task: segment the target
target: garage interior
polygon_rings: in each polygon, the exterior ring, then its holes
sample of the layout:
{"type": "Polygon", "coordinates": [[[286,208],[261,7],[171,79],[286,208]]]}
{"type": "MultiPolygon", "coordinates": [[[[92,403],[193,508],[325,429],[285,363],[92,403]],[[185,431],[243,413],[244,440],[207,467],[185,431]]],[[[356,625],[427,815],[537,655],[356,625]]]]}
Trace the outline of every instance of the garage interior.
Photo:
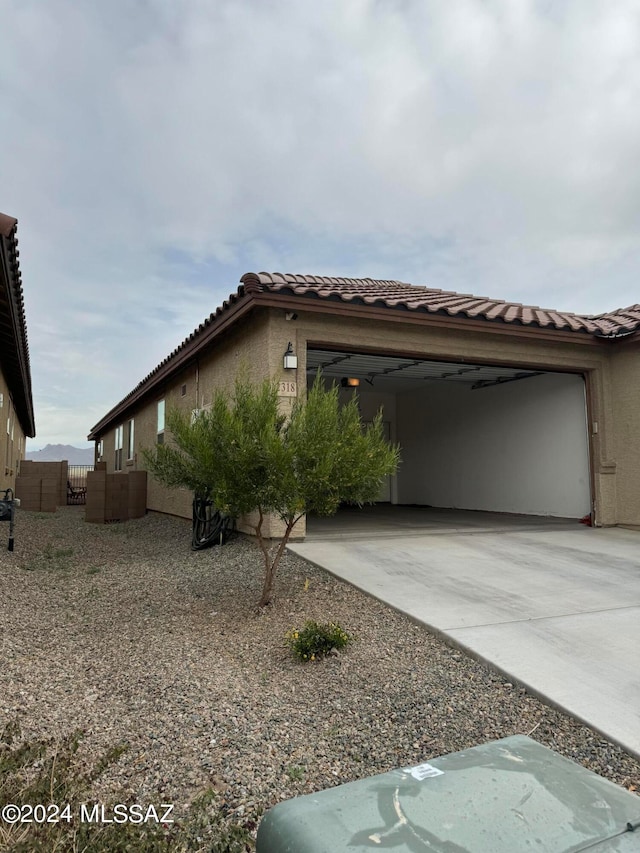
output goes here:
{"type": "Polygon", "coordinates": [[[360,508],[346,507],[333,519],[307,518],[307,536],[326,531],[341,532],[384,524],[407,532],[412,527],[476,528],[538,523],[555,519],[557,523],[578,520],[592,512],[585,384],[583,375],[511,366],[442,361],[311,348],[307,349],[307,378],[311,383],[320,368],[326,384],[338,383],[342,401],[356,392],[362,419],[370,422],[382,405],[387,438],[401,446],[401,463],[397,473],[383,485],[377,506],[360,508]]]}

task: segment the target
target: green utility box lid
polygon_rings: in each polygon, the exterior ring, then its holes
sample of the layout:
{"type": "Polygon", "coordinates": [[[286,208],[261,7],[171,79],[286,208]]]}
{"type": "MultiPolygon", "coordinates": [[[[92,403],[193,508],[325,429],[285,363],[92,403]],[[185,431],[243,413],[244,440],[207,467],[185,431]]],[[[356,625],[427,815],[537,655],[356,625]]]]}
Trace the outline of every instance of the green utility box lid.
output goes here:
{"type": "Polygon", "coordinates": [[[541,853],[567,853],[615,851],[619,853],[640,853],[640,798],[524,736],[514,736],[434,759],[415,767],[409,767],[283,802],[271,809],[260,822],[255,853],[354,853],[359,850],[392,849],[398,853],[519,853],[526,850],[541,853]]]}

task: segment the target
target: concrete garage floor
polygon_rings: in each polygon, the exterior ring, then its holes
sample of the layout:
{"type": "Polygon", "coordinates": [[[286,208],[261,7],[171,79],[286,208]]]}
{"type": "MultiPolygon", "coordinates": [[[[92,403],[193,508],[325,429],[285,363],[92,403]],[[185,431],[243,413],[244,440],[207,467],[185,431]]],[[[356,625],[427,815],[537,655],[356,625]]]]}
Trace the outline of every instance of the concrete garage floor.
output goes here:
{"type": "Polygon", "coordinates": [[[309,519],[307,541],[290,545],[289,549],[413,617],[479,658],[484,659],[549,702],[594,728],[640,758],[640,532],[621,529],[590,529],[573,521],[470,512],[379,506],[359,511],[350,509],[331,519],[309,519]]]}
{"type": "Polygon", "coordinates": [[[312,516],[307,519],[307,529],[306,542],[329,539],[334,537],[356,539],[383,536],[394,536],[421,535],[425,533],[466,533],[539,528],[544,529],[563,527],[574,529],[580,525],[573,519],[540,517],[488,512],[444,509],[420,506],[398,506],[387,503],[361,507],[342,507],[336,515],[326,518],[312,516]]]}

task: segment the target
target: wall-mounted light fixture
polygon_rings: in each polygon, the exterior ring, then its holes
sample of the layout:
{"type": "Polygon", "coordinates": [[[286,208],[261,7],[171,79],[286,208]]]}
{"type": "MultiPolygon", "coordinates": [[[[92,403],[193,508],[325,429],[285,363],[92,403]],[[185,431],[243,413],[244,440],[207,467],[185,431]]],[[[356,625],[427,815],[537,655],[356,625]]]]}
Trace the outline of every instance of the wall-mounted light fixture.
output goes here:
{"type": "Polygon", "coordinates": [[[292,345],[289,341],[287,349],[284,355],[284,369],[297,369],[297,356],[293,352],[292,345]]]}
{"type": "Polygon", "coordinates": [[[355,377],[344,377],[341,381],[341,386],[345,388],[352,387],[358,387],[360,383],[360,379],[355,377]]]}

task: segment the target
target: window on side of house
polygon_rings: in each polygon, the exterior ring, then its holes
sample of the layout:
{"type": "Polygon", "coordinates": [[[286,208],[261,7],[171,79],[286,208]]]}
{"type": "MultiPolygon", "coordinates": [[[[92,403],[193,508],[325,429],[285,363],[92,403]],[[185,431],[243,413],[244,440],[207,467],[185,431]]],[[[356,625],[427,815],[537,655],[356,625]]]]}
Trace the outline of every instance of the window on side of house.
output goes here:
{"type": "Polygon", "coordinates": [[[157,402],[157,444],[164,444],[165,421],[165,400],[163,399],[157,402]]]}
{"type": "Polygon", "coordinates": [[[114,471],[122,471],[122,457],[123,439],[124,425],[119,425],[115,431],[115,450],[114,471]]]}
{"type": "Polygon", "coordinates": [[[128,437],[127,444],[127,460],[134,460],[134,420],[133,418],[128,421],[128,429],[127,433],[128,437]]]}
{"type": "Polygon", "coordinates": [[[101,439],[97,442],[96,455],[96,461],[98,462],[102,461],[104,448],[102,439],[101,439]]]}

